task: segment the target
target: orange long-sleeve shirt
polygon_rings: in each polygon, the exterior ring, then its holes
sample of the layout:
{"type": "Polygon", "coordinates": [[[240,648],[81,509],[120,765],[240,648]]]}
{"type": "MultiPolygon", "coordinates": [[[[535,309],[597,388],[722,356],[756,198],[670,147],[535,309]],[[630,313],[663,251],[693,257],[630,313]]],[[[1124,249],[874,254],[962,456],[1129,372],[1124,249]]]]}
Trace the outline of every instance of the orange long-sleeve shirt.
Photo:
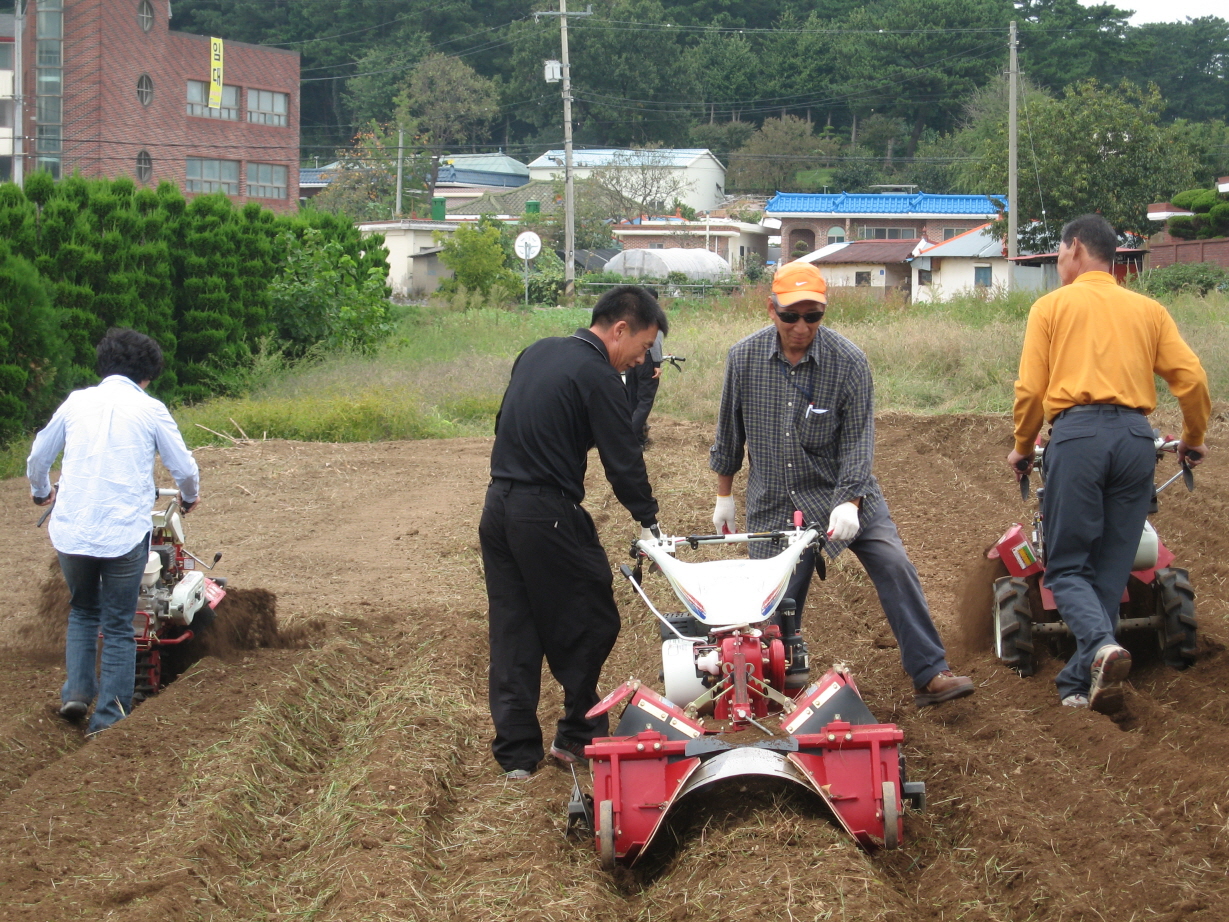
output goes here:
{"type": "Polygon", "coordinates": [[[1112,275],[1098,270],[1081,274],[1075,281],[1038,299],[1030,310],[1015,390],[1015,450],[1028,456],[1042,425],[1069,407],[1081,404],[1116,404],[1152,413],[1157,403],[1154,373],[1166,381],[1180,404],[1184,419],[1183,440],[1190,446],[1202,445],[1210,413],[1210,397],[1206,375],[1198,358],[1182,338],[1169,312],[1158,302],[1119,286],[1112,275]]]}

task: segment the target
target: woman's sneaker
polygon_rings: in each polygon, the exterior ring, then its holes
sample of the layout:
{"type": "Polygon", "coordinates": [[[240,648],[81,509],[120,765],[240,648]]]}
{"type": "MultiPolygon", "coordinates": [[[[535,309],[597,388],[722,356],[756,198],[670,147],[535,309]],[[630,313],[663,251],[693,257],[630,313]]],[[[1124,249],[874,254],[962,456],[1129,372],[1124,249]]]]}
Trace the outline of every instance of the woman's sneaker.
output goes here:
{"type": "Polygon", "coordinates": [[[1091,666],[1091,677],[1089,699],[1089,706],[1095,711],[1106,714],[1114,713],[1121,709],[1124,695],[1121,683],[1129,675],[1131,668],[1131,655],[1128,650],[1118,644],[1106,644],[1098,650],[1091,666]]]}

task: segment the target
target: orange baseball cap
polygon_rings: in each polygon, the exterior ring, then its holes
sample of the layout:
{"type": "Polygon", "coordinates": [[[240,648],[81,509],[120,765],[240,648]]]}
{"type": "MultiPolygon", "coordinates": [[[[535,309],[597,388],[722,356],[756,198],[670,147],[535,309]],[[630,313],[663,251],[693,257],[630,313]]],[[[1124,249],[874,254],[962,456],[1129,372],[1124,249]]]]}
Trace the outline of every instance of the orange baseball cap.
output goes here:
{"type": "Polygon", "coordinates": [[[795,261],[780,266],[774,275],[772,289],[778,306],[787,307],[802,301],[815,301],[823,304],[827,303],[826,282],[820,272],[813,264],[795,261]]]}

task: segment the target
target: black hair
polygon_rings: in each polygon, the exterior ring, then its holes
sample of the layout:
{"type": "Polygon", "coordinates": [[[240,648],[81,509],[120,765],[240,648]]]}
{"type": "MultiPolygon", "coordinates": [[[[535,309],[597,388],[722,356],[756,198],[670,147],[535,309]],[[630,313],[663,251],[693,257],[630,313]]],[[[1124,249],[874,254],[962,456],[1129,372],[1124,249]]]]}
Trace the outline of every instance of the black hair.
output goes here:
{"type": "Polygon", "coordinates": [[[625,321],[633,332],[638,332],[650,326],[656,326],[664,336],[668,333],[668,319],[652,293],[644,287],[632,285],[619,285],[602,294],[593,308],[591,325],[606,328],[621,320],[625,321]]]}
{"type": "Polygon", "coordinates": [[[159,344],[150,337],[127,328],[110,328],[96,347],[96,371],[103,378],[113,375],[122,375],[139,384],[145,381],[151,381],[159,375],[164,367],[164,358],[159,344]]]}
{"type": "Polygon", "coordinates": [[[1066,246],[1071,246],[1073,240],[1078,238],[1094,259],[1113,265],[1116,260],[1118,237],[1111,224],[1099,214],[1086,214],[1070,221],[1062,228],[1061,239],[1066,246]]]}

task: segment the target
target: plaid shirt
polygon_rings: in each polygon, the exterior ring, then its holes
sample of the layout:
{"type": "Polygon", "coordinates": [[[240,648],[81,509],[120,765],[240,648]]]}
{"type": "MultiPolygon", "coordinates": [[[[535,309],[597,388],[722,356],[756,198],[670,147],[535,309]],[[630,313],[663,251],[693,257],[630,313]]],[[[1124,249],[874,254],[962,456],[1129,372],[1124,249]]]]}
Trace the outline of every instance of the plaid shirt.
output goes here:
{"type": "MultiPolygon", "coordinates": [[[[844,337],[823,326],[798,366],[790,366],[782,353],[775,325],[748,336],[731,348],[727,362],[715,440],[710,452],[710,468],[720,475],[733,475],[741,468],[745,447],[750,457],[750,468],[746,496],[748,531],[759,531],[791,527],[794,510],[802,510],[807,523],[825,529],[833,506],[863,496],[860,517],[864,523],[883,499],[871,470],[874,444],[873,385],[869,364],[863,352],[844,337]]],[[[772,550],[765,542],[750,545],[752,556],[771,556],[772,550]]],[[[824,540],[825,547],[831,557],[847,545],[824,540]]]]}

